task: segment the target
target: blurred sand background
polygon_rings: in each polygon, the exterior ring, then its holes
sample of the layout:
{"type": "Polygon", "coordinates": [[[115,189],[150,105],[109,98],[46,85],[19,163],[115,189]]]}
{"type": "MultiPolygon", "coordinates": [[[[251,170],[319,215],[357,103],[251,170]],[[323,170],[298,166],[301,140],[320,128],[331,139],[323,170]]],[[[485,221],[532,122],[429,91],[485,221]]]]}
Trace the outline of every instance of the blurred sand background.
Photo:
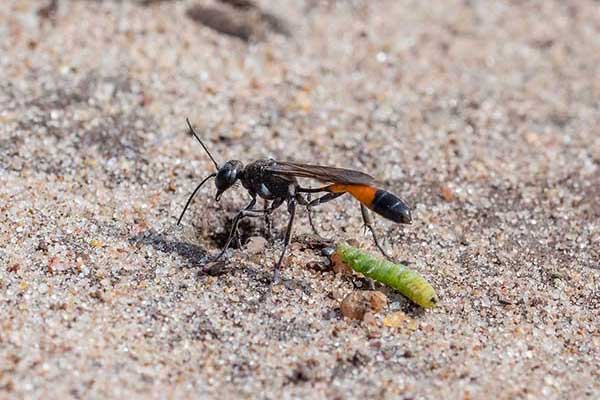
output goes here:
{"type": "MultiPolygon", "coordinates": [[[[0,398],[391,398],[515,398],[576,399],[600,397],[600,221],[600,4],[596,1],[257,1],[255,6],[214,1],[41,1],[3,0],[0,11],[0,398]],[[269,279],[282,242],[261,245],[253,238],[249,249],[231,249],[225,270],[202,272],[206,256],[218,252],[234,212],[248,200],[242,188],[228,192],[215,204],[213,187],[202,189],[180,228],[174,223],[193,187],[213,169],[210,161],[186,130],[184,117],[190,117],[219,160],[269,157],[336,165],[368,171],[412,204],[414,223],[406,228],[377,218],[377,228],[395,258],[408,261],[434,285],[442,301],[433,311],[423,311],[384,287],[390,305],[368,321],[349,320],[340,313],[340,299],[359,289],[356,280],[332,272],[318,250],[309,245],[306,213],[300,209],[288,265],[282,271],[283,283],[270,290],[269,279]],[[398,311],[403,320],[398,327],[383,326],[384,316],[398,311]]],[[[358,204],[346,196],[315,211],[317,222],[326,235],[355,241],[375,254],[369,235],[363,235],[358,204]]],[[[262,222],[251,220],[242,225],[244,239],[262,235],[262,222]]],[[[283,208],[274,216],[280,233],[287,216],[283,208]]]]}

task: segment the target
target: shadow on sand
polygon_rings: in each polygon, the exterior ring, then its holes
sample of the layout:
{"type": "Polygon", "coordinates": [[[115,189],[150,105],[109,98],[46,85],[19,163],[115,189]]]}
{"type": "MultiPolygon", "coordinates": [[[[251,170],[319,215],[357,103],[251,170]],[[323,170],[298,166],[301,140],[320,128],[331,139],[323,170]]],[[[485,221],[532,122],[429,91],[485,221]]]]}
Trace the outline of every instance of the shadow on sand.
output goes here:
{"type": "Polygon", "coordinates": [[[176,254],[184,258],[189,262],[188,267],[192,268],[197,267],[203,267],[206,263],[208,254],[206,250],[199,246],[189,243],[169,239],[169,233],[160,233],[153,230],[148,230],[137,235],[135,235],[129,238],[129,242],[137,246],[150,246],[156,250],[170,254],[176,254]]]}

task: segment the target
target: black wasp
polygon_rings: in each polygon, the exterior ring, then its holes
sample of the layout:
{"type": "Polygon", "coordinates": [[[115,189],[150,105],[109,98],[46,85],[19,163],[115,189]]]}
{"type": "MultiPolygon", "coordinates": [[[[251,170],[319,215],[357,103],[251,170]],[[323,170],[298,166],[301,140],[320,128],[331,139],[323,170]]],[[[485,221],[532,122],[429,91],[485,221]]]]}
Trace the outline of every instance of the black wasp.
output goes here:
{"type": "Polygon", "coordinates": [[[376,247],[387,257],[386,253],[380,245],[372,225],[372,221],[367,208],[389,220],[399,223],[411,224],[411,212],[406,203],[395,195],[385,190],[378,188],[375,179],[371,176],[362,172],[341,168],[264,159],[257,160],[245,166],[239,160],[231,160],[220,166],[215,160],[190,123],[189,119],[185,119],[190,131],[200,143],[218,170],[201,181],[189,198],[177,223],[180,223],[192,199],[205,182],[214,177],[217,190],[215,198],[218,202],[222,194],[239,180],[251,196],[250,202],[236,214],[227,240],[223,249],[212,261],[215,261],[222,257],[234,238],[238,236],[238,224],[242,218],[263,216],[270,227],[269,215],[286,201],[290,216],[285,235],[283,250],[275,266],[273,281],[278,280],[279,269],[291,238],[297,204],[307,207],[310,225],[315,233],[320,236],[314,226],[310,212],[311,208],[332,200],[348,192],[360,202],[362,216],[366,228],[371,231],[376,247]],[[307,178],[314,179],[327,185],[317,188],[305,188],[300,185],[297,178],[307,178]],[[266,201],[263,209],[256,209],[257,195],[266,201]],[[309,196],[313,193],[326,193],[312,201],[309,196]]]}

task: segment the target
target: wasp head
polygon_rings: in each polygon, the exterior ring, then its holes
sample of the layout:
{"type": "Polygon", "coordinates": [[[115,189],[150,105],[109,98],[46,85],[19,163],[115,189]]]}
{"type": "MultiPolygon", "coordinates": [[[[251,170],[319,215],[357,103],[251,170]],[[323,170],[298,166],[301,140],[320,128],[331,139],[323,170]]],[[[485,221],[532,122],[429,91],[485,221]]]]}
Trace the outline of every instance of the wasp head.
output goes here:
{"type": "Polygon", "coordinates": [[[215,183],[217,188],[217,192],[215,198],[218,202],[223,192],[230,188],[240,177],[241,173],[243,169],[243,165],[240,161],[234,160],[230,160],[224,164],[220,167],[216,176],[215,183]]]}

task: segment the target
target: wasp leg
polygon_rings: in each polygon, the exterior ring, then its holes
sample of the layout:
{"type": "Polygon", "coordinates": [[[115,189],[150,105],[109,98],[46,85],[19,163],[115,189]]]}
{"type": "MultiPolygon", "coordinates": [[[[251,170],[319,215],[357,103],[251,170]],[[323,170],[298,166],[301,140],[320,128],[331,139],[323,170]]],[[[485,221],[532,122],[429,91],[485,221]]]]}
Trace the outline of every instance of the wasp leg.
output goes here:
{"type": "Polygon", "coordinates": [[[262,210],[258,210],[252,209],[256,203],[256,198],[253,198],[251,202],[243,209],[238,212],[235,217],[233,221],[229,236],[224,247],[218,255],[211,260],[213,262],[219,260],[224,254],[229,247],[234,237],[238,237],[238,225],[242,218],[247,217],[259,217],[271,213],[283,203],[284,199],[282,198],[276,199],[272,202],[270,207],[262,210]]]}
{"type": "Polygon", "coordinates": [[[331,238],[323,237],[317,229],[313,221],[311,208],[307,207],[307,211],[308,215],[309,223],[313,232],[319,239],[327,242],[331,242],[332,240],[331,238]]]}
{"type": "Polygon", "coordinates": [[[237,243],[237,248],[241,248],[242,247],[242,243],[240,238],[239,227],[236,227],[235,235],[236,245],[237,243]]]}
{"type": "Polygon", "coordinates": [[[306,206],[308,214],[309,222],[313,231],[321,240],[328,241],[332,241],[332,239],[324,237],[318,232],[312,218],[312,207],[325,203],[334,199],[344,194],[345,193],[328,193],[321,197],[314,200],[310,200],[310,192],[306,192],[308,199],[304,199],[301,195],[297,195],[297,199],[299,204],[306,206]]]}
{"type": "Polygon", "coordinates": [[[263,210],[264,214],[264,218],[266,229],[267,239],[272,239],[272,222],[270,218],[270,214],[283,204],[285,198],[277,198],[270,203],[270,207],[268,207],[269,203],[265,199],[265,205],[263,210]]]}
{"type": "Polygon", "coordinates": [[[294,220],[295,218],[296,204],[296,200],[295,196],[288,199],[288,212],[290,216],[285,236],[284,242],[284,246],[281,254],[275,266],[272,281],[274,284],[279,282],[280,269],[282,261],[287,249],[291,239],[294,220]]]}
{"type": "Polygon", "coordinates": [[[317,205],[323,204],[343,195],[346,192],[340,192],[336,193],[328,193],[321,197],[311,201],[309,203],[307,206],[310,207],[319,206],[317,205]]]}
{"type": "Polygon", "coordinates": [[[365,228],[371,232],[374,242],[376,246],[379,250],[388,260],[393,261],[391,257],[387,254],[380,244],[372,224],[373,222],[368,210],[362,203],[361,205],[361,212],[365,228]]]}
{"type": "Polygon", "coordinates": [[[306,206],[308,211],[309,219],[310,224],[315,234],[326,241],[332,241],[332,239],[322,237],[316,230],[312,220],[312,207],[319,206],[317,205],[323,204],[343,195],[345,193],[343,192],[339,193],[328,193],[314,200],[308,202],[306,206]]]}
{"type": "Polygon", "coordinates": [[[234,238],[238,238],[238,225],[242,218],[247,217],[259,217],[263,215],[264,211],[262,210],[241,210],[234,219],[232,228],[230,232],[229,236],[225,245],[221,251],[216,257],[211,260],[213,262],[218,261],[224,254],[229,247],[234,238]]]}
{"type": "MultiPolygon", "coordinates": [[[[306,199],[307,203],[305,204],[306,206],[309,223],[313,232],[320,240],[326,241],[330,241],[332,240],[321,235],[319,231],[317,229],[315,224],[313,220],[313,214],[312,209],[309,205],[312,200],[311,195],[310,191],[307,195],[306,199]]],[[[300,194],[299,197],[301,197],[300,194]]]]}
{"type": "Polygon", "coordinates": [[[265,236],[266,234],[267,239],[271,239],[272,237],[272,222],[270,218],[270,213],[268,212],[269,206],[269,201],[265,199],[263,208],[264,212],[265,236]]]}
{"type": "Polygon", "coordinates": [[[233,221],[230,233],[224,247],[218,255],[212,260],[213,262],[219,260],[224,254],[229,247],[234,237],[238,237],[238,225],[241,219],[246,216],[255,216],[262,215],[261,210],[252,210],[252,209],[256,203],[256,197],[253,197],[249,204],[243,209],[238,212],[235,217],[233,221]]]}
{"type": "Polygon", "coordinates": [[[306,198],[306,199],[298,193],[296,197],[297,198],[298,204],[306,206],[309,222],[314,234],[321,240],[326,241],[330,241],[330,239],[323,237],[318,231],[313,221],[311,208],[307,205],[309,205],[311,201],[311,194],[312,193],[308,192],[306,198]]]}

